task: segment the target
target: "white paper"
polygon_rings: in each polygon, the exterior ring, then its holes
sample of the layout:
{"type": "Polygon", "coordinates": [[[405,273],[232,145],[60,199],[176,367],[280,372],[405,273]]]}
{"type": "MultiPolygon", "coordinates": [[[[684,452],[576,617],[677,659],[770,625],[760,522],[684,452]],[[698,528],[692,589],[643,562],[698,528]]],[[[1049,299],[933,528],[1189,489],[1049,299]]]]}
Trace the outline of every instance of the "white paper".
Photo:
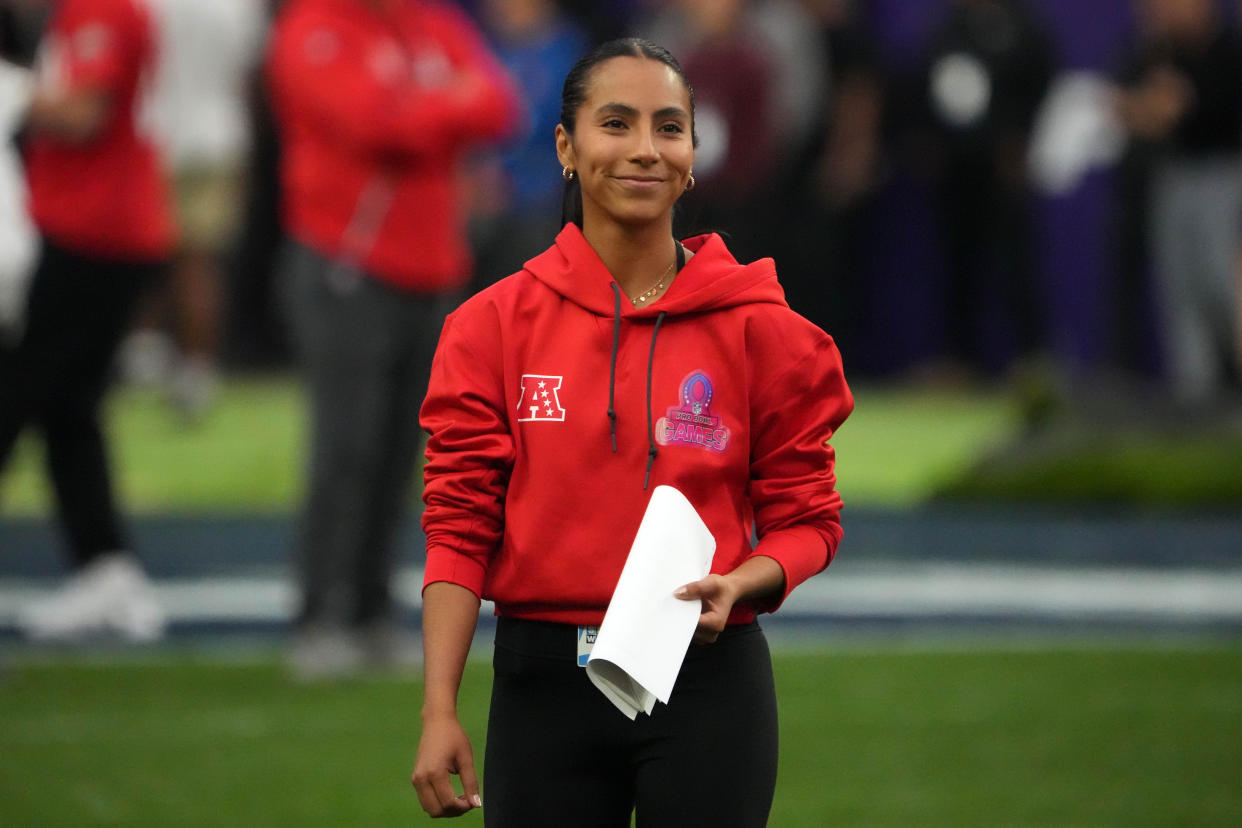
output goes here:
{"type": "Polygon", "coordinates": [[[716,541],[690,502],[673,486],[659,486],[654,490],[595,641],[585,670],[592,683],[631,720],[641,711],[651,714],[656,700],[667,703],[701,613],[701,601],[676,599],[672,594],[677,587],[703,578],[709,573],[716,541]]]}

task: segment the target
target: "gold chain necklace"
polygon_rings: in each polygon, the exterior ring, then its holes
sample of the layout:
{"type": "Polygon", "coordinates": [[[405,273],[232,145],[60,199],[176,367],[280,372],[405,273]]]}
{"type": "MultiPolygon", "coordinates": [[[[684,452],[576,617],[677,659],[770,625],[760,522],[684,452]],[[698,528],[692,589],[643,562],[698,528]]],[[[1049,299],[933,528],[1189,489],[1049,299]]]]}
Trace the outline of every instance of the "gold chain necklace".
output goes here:
{"type": "Polygon", "coordinates": [[[665,280],[672,271],[676,261],[675,259],[665,271],[655,285],[636,297],[631,297],[631,301],[634,306],[640,306],[649,300],[665,287],[665,280]]]}

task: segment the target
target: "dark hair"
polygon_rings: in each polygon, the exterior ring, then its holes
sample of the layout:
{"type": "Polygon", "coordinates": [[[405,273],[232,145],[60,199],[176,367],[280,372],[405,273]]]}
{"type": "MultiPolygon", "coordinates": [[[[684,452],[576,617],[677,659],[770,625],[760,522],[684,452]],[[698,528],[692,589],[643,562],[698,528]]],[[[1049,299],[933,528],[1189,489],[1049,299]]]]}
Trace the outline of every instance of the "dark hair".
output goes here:
{"type": "MultiPolygon", "coordinates": [[[[690,99],[691,133],[693,147],[697,147],[699,142],[694,123],[694,94],[683,69],[675,57],[665,48],[642,38],[624,37],[604,42],[576,62],[567,75],[562,90],[560,124],[569,135],[573,136],[577,112],[587,98],[588,86],[592,72],[599,65],[613,58],[625,56],[644,58],[657,61],[672,69],[684,84],[690,99]]],[[[562,205],[561,225],[572,221],[582,227],[582,206],[579,180],[576,176],[565,183],[562,205]]]]}

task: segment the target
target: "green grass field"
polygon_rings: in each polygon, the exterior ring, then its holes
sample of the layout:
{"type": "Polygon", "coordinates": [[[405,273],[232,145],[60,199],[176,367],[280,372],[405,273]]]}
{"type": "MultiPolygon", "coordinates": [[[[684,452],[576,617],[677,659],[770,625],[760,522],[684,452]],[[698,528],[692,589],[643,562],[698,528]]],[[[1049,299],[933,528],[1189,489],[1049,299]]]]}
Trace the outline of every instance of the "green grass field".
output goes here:
{"type": "MultiPolygon", "coordinates": [[[[1232,826],[1242,824],[1242,651],[1237,640],[1144,646],[1134,641],[1100,646],[1024,643],[1005,650],[1005,639],[976,639],[914,650],[883,642],[841,650],[777,652],[782,722],[781,775],[771,823],[774,828],[851,826],[1232,826]]],[[[286,677],[275,652],[204,655],[170,646],[143,654],[125,650],[87,660],[80,651],[17,649],[6,666],[0,649],[0,826],[364,826],[426,824],[407,781],[416,740],[421,688],[416,679],[379,678],[305,687],[286,677]]],[[[855,413],[835,439],[841,492],[850,506],[906,507],[945,497],[1218,506],[1242,490],[1242,439],[1237,433],[1156,435],[1141,429],[1068,430],[1068,438],[1023,445],[1019,405],[998,390],[954,393],[860,386],[855,413]]],[[[140,514],[179,512],[290,513],[300,497],[306,421],[300,395],[291,379],[232,379],[209,418],[186,427],[155,392],[122,388],[108,404],[119,487],[128,510],[140,514]]],[[[49,502],[37,439],[25,438],[0,483],[0,516],[44,514],[49,502]]],[[[490,675],[485,661],[472,661],[462,690],[462,713],[481,753],[490,675]]],[[[455,824],[482,825],[476,813],[455,824]]]]}
{"type": "MultiPolygon", "coordinates": [[[[138,513],[221,511],[252,513],[285,512],[293,508],[300,492],[306,424],[301,396],[294,382],[285,378],[229,380],[224,386],[218,403],[202,421],[187,425],[157,391],[124,387],[109,397],[106,411],[117,486],[128,511],[138,513]]],[[[43,471],[41,442],[28,432],[20,441],[4,478],[0,480],[0,514],[42,514],[48,512],[51,494],[43,471]]]]}
{"type": "MultiPolygon", "coordinates": [[[[840,826],[1233,826],[1242,822],[1242,651],[1236,648],[1153,649],[1031,649],[966,651],[855,651],[777,656],[783,739],[780,777],[771,823],[776,828],[840,826]]],[[[177,654],[153,661],[85,662],[70,659],[19,662],[0,683],[0,824],[8,826],[366,826],[427,824],[407,783],[417,732],[420,686],[415,679],[374,679],[308,687],[292,683],[271,660],[221,662],[177,654]]],[[[489,668],[483,661],[471,661],[464,681],[462,714],[481,757],[489,668]]],[[[482,825],[477,812],[454,824],[482,825]]]]}
{"type": "MultiPolygon", "coordinates": [[[[1225,425],[1197,431],[1160,429],[1125,422],[1084,424],[1070,417],[1035,441],[1022,440],[1020,403],[1004,389],[956,391],[862,385],[854,389],[857,409],[833,440],[838,456],[838,482],[847,505],[901,507],[937,499],[997,500],[1218,509],[1242,501],[1242,429],[1225,425]]],[[[110,397],[107,412],[118,485],[128,512],[142,514],[177,512],[287,513],[295,508],[301,494],[307,422],[302,397],[293,379],[278,376],[267,378],[233,378],[226,382],[218,403],[203,420],[191,425],[182,422],[157,392],[124,387],[110,397]]],[[[11,463],[0,478],[0,515],[47,514],[50,498],[42,467],[42,445],[29,434],[20,442],[11,463]]]]}
{"type": "MultiPolygon", "coordinates": [[[[302,486],[306,416],[298,386],[287,377],[229,380],[217,404],[203,421],[187,426],[154,390],[123,388],[110,397],[107,415],[119,488],[129,511],[141,514],[195,511],[262,513],[295,509],[302,486]]],[[[929,498],[943,482],[963,472],[985,452],[1005,442],[1016,430],[1015,408],[1005,396],[994,393],[954,394],[859,388],[857,410],[833,442],[839,454],[839,477],[844,496],[852,503],[910,504],[929,498]]],[[[42,514],[48,510],[50,494],[43,473],[41,443],[27,434],[0,482],[0,514],[42,514]]]]}

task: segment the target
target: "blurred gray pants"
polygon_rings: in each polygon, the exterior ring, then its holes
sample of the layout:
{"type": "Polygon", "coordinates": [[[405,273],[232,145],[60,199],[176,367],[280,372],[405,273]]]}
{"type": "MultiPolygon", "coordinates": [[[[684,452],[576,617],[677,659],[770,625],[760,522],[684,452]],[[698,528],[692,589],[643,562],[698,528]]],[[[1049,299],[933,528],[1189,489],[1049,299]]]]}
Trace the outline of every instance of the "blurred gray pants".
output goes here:
{"type": "Polygon", "coordinates": [[[1175,397],[1183,403],[1205,402],[1222,389],[1225,362],[1237,353],[1239,293],[1238,257],[1242,235],[1242,160],[1233,155],[1206,159],[1169,159],[1158,167],[1152,181],[1150,224],[1158,308],[1166,367],[1175,397]]]}
{"type": "Polygon", "coordinates": [[[283,309],[307,388],[310,408],[310,446],[305,509],[300,530],[301,624],[338,626],[380,623],[392,612],[391,580],[395,561],[395,536],[413,496],[409,486],[420,443],[418,414],[427,386],[431,360],[451,297],[403,291],[334,263],[302,245],[290,241],[284,250],[281,275],[283,309]]]}

